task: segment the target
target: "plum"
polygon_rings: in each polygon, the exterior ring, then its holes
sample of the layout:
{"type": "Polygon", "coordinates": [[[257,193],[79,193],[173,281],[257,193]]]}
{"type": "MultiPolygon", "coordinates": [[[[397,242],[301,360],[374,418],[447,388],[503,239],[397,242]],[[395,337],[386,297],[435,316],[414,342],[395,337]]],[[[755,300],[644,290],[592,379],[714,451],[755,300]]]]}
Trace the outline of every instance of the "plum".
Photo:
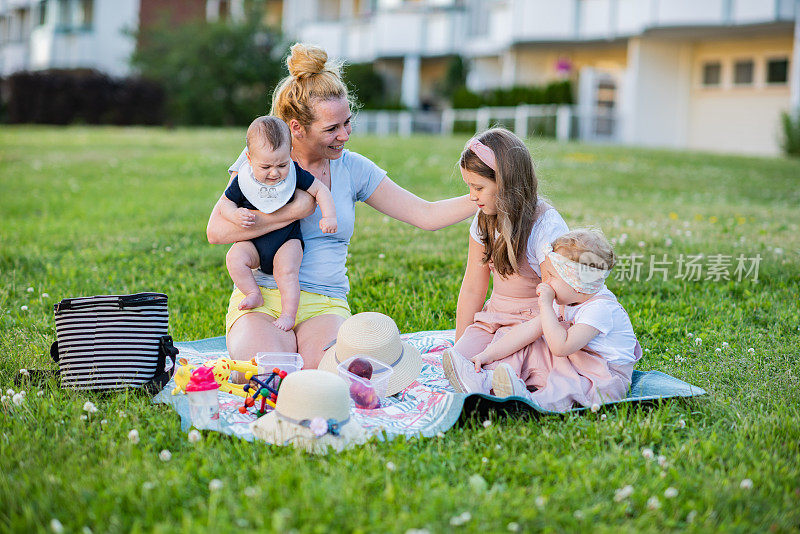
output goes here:
{"type": "Polygon", "coordinates": [[[370,362],[363,358],[355,358],[350,364],[347,369],[350,373],[368,380],[372,379],[373,368],[370,362]]]}
{"type": "Polygon", "coordinates": [[[380,407],[380,401],[375,391],[371,386],[363,384],[357,380],[353,380],[350,387],[350,396],[355,402],[357,408],[362,409],[374,409],[380,407]]]}

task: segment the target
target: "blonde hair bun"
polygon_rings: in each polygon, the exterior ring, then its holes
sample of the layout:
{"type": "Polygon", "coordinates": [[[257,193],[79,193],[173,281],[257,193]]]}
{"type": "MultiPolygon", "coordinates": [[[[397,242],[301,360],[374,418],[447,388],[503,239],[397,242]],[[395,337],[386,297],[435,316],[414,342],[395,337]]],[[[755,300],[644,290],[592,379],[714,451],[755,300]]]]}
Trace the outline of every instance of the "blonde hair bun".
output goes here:
{"type": "Polygon", "coordinates": [[[290,53],[287,59],[287,65],[290,75],[297,79],[302,79],[331,69],[325,69],[328,62],[328,56],[324,49],[317,46],[300,43],[296,43],[290,49],[290,53]]]}

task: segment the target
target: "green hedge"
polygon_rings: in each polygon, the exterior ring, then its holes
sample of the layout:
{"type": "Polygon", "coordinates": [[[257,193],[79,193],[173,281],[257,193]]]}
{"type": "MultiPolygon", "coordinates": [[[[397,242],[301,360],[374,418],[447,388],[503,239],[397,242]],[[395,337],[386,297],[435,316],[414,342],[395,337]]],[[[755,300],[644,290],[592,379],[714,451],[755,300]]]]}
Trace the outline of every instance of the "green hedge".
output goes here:
{"type": "Polygon", "coordinates": [[[454,91],[452,101],[453,108],[460,109],[465,109],[489,106],[499,107],[514,106],[522,104],[574,104],[571,80],[550,82],[546,85],[536,86],[516,86],[505,89],[495,89],[479,93],[473,92],[462,86],[454,91]]]}

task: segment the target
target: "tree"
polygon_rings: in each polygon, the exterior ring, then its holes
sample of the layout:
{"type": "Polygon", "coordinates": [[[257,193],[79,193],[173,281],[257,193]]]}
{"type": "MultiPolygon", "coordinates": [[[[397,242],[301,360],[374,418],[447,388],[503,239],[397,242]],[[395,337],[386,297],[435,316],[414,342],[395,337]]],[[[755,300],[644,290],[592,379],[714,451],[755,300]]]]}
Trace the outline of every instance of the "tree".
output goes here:
{"type": "Polygon", "coordinates": [[[196,22],[174,27],[165,22],[136,35],[139,46],[131,60],[132,66],[140,71],[143,77],[159,82],[164,88],[166,95],[166,111],[169,121],[178,124],[201,125],[245,125],[256,116],[269,113],[270,92],[284,73],[280,58],[282,47],[280,34],[259,24],[260,17],[252,16],[244,23],[220,22],[216,23],[196,22]]]}

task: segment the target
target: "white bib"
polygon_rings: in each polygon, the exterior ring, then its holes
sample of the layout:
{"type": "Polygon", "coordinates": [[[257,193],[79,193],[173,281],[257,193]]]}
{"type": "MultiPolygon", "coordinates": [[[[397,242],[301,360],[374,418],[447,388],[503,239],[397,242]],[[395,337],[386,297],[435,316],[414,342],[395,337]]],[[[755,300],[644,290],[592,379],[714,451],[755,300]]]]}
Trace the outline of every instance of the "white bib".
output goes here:
{"type": "Polygon", "coordinates": [[[239,187],[247,200],[263,213],[272,213],[286,204],[292,197],[296,188],[296,171],[294,161],[289,161],[290,171],[285,179],[275,184],[268,184],[257,181],[254,176],[249,162],[245,161],[239,169],[238,178],[239,187]]]}

